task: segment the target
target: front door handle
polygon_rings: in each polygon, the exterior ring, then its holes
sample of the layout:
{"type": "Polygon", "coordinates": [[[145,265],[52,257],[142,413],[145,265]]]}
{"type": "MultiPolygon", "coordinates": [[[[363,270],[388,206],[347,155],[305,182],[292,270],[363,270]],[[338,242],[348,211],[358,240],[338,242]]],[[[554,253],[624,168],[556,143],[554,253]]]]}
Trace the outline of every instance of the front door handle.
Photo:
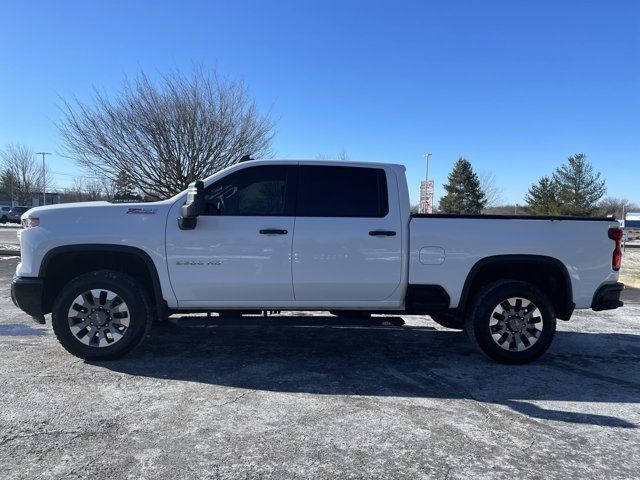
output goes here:
{"type": "Polygon", "coordinates": [[[371,236],[395,236],[396,232],[395,231],[383,230],[374,230],[369,232],[370,237],[371,236]]]}
{"type": "Polygon", "coordinates": [[[284,229],[261,229],[258,233],[265,235],[285,235],[289,232],[288,231],[284,229]]]}

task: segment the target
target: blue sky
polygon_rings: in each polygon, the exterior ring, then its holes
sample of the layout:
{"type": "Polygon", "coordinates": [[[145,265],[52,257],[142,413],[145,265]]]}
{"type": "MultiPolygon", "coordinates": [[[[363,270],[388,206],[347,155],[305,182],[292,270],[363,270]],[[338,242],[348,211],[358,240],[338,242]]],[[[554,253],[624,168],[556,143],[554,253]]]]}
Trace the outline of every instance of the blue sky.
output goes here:
{"type": "MultiPolygon", "coordinates": [[[[262,108],[271,110],[279,125],[274,148],[280,158],[313,158],[320,154],[336,155],[344,148],[352,159],[397,162],[406,165],[414,202],[424,170],[423,152],[432,152],[430,176],[436,179],[436,196],[458,156],[468,157],[478,172],[493,172],[507,202],[521,202],[529,185],[576,152],[583,152],[606,177],[609,195],[640,201],[640,1],[422,1],[416,2],[304,1],[206,2],[184,1],[81,1],[3,2],[0,18],[0,145],[21,141],[37,150],[62,151],[54,123],[59,117],[60,97],[88,99],[93,87],[116,93],[123,79],[143,69],[153,76],[175,69],[188,70],[195,64],[216,67],[224,74],[245,81],[262,108]]],[[[50,159],[53,171],[82,174],[73,163],[55,154],[50,159]]],[[[56,175],[57,186],[69,185],[73,177],[56,175]]]]}

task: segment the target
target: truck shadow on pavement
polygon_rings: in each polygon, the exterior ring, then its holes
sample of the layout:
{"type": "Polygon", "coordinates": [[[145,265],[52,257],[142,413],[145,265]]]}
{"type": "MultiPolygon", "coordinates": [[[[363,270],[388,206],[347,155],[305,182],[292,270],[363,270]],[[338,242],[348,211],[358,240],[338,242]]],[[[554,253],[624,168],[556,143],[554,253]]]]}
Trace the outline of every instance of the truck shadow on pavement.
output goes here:
{"type": "Polygon", "coordinates": [[[536,363],[520,366],[500,365],[487,360],[473,348],[463,332],[420,326],[401,326],[402,320],[385,318],[392,326],[339,323],[334,317],[283,317],[239,325],[213,318],[210,323],[155,326],[150,336],[140,348],[122,360],[99,363],[102,368],[137,376],[203,383],[253,390],[330,395],[403,397],[424,397],[440,399],[464,399],[503,405],[530,418],[622,428],[637,428],[636,424],[620,418],[598,414],[597,402],[640,404],[640,336],[628,334],[600,334],[559,332],[550,351],[536,363]],[[547,408],[540,403],[560,401],[572,402],[569,408],[582,411],[564,411],[547,408]]]}

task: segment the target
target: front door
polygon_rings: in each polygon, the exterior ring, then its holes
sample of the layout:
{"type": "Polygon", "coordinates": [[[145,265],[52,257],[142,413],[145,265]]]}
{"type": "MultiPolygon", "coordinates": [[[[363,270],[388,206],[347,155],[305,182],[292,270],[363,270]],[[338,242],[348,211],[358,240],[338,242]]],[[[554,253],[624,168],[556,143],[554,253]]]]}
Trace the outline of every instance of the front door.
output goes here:
{"type": "Polygon", "coordinates": [[[293,209],[295,198],[295,165],[276,165],[258,166],[252,165],[234,171],[205,188],[205,214],[199,216],[195,230],[180,230],[174,222],[169,221],[167,232],[167,259],[172,286],[181,307],[223,306],[228,308],[248,306],[253,302],[284,302],[293,300],[291,265],[291,253],[294,225],[293,209]]]}

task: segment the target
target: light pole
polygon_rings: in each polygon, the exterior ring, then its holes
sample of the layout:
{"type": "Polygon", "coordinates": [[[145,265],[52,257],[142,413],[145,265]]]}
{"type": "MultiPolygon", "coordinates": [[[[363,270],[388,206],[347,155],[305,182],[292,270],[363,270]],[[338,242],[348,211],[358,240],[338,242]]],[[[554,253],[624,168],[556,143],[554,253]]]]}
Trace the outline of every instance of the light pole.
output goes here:
{"type": "Polygon", "coordinates": [[[36,155],[42,155],[42,185],[43,201],[43,205],[46,205],[46,192],[45,165],[45,156],[47,155],[51,155],[51,153],[42,151],[44,152],[36,152],[36,155]]]}
{"type": "MultiPolygon", "coordinates": [[[[425,158],[426,162],[426,166],[425,185],[425,198],[432,202],[432,200],[429,195],[429,180],[428,176],[429,166],[429,159],[432,154],[430,153],[426,153],[422,156],[425,158]]],[[[423,213],[430,213],[428,207],[428,203],[426,206],[426,210],[428,210],[423,213]]]]}

